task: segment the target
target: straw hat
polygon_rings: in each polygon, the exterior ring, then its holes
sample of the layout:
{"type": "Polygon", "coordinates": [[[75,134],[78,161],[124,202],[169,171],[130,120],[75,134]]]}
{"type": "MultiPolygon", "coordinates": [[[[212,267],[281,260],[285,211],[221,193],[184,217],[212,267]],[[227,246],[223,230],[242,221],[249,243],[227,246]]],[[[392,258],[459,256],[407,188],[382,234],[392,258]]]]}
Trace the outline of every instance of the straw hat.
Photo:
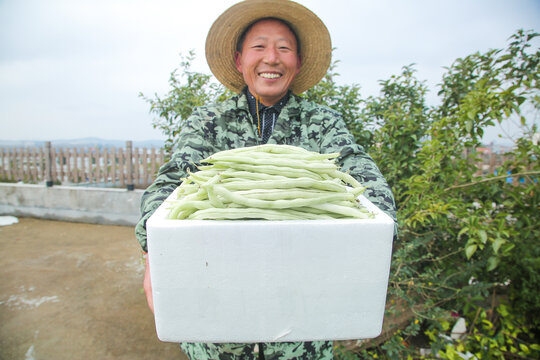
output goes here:
{"type": "Polygon", "coordinates": [[[290,87],[293,93],[299,94],[314,86],[324,77],[330,64],[332,49],[330,35],[324,23],[311,11],[305,7],[295,2],[287,0],[246,0],[232,6],[219,16],[210,29],[206,41],[206,56],[208,64],[215,77],[228,88],[238,93],[246,86],[242,75],[237,69],[235,63],[235,56],[238,40],[248,26],[260,19],[269,17],[281,19],[291,26],[299,39],[302,62],[300,71],[296,76],[290,87]]]}

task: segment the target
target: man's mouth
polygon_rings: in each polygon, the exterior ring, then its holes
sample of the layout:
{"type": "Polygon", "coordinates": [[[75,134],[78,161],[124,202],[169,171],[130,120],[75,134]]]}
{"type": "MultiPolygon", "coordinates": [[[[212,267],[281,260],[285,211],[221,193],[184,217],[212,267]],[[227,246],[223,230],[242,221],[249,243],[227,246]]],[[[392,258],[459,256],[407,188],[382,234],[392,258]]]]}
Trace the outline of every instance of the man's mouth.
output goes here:
{"type": "Polygon", "coordinates": [[[264,73],[259,73],[259,76],[264,78],[267,79],[276,79],[281,77],[282,75],[278,73],[270,73],[262,72],[264,73]]]}

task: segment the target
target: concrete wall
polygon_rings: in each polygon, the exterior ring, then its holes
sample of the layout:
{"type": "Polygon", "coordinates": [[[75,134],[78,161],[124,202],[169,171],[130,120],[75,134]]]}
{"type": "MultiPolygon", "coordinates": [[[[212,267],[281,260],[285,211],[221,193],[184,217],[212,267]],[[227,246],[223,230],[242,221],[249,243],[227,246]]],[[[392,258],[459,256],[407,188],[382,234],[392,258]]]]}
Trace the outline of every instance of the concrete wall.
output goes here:
{"type": "Polygon", "coordinates": [[[48,187],[41,185],[0,183],[0,215],[9,215],[23,217],[31,217],[58,220],[91,223],[100,224],[135,225],[139,216],[139,205],[143,190],[130,191],[122,189],[58,186],[48,187]]]}

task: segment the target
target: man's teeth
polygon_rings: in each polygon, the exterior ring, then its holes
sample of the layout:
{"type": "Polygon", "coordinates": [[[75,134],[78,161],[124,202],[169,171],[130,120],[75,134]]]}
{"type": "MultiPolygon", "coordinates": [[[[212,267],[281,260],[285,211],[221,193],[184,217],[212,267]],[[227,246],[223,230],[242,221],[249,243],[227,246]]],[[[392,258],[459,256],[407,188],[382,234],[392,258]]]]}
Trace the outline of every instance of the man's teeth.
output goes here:
{"type": "Polygon", "coordinates": [[[281,74],[273,73],[260,73],[259,77],[260,76],[264,78],[271,79],[273,79],[281,77],[281,74]]]}

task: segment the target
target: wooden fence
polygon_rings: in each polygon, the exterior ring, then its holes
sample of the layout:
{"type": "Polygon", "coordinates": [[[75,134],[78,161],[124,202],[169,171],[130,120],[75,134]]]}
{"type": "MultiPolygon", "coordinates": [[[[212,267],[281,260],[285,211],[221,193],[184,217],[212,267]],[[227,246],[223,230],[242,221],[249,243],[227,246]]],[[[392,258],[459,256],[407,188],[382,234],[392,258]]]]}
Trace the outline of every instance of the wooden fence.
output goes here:
{"type": "MultiPolygon", "coordinates": [[[[46,142],[44,147],[38,148],[0,148],[0,181],[35,183],[45,182],[49,186],[55,184],[81,184],[89,186],[140,188],[145,188],[154,180],[158,169],[165,162],[165,155],[162,149],[133,148],[132,142],[127,140],[125,148],[54,148],[50,142],[46,142]]],[[[477,157],[481,160],[477,163],[478,170],[476,176],[484,176],[490,174],[494,174],[497,168],[502,165],[505,159],[504,155],[493,153],[488,154],[478,153],[477,157]]]]}
{"type": "Polygon", "coordinates": [[[154,180],[158,169],[165,161],[164,149],[133,148],[132,141],[126,141],[126,148],[54,148],[50,142],[46,142],[44,147],[38,148],[6,148],[0,149],[0,181],[35,183],[45,182],[49,187],[56,183],[65,185],[80,184],[91,186],[116,187],[125,187],[131,190],[135,188],[145,188],[154,180]]]}

